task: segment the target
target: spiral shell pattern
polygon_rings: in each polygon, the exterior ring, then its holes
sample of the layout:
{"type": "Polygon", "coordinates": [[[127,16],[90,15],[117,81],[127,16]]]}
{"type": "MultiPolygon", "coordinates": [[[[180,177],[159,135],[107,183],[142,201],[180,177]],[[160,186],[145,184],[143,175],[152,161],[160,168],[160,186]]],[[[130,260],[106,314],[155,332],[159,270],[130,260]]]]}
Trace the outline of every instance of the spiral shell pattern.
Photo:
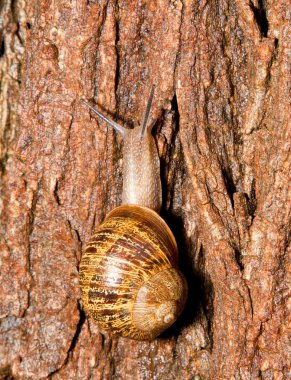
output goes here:
{"type": "Polygon", "coordinates": [[[184,278],[177,268],[178,260],[178,252],[176,242],[170,229],[161,217],[154,211],[145,207],[130,205],[116,207],[106,218],[93,235],[85,248],[80,265],[79,278],[82,294],[82,300],[86,311],[97,323],[102,331],[107,331],[138,340],[153,339],[172,324],[182,311],[187,295],[187,286],[184,278]]]}

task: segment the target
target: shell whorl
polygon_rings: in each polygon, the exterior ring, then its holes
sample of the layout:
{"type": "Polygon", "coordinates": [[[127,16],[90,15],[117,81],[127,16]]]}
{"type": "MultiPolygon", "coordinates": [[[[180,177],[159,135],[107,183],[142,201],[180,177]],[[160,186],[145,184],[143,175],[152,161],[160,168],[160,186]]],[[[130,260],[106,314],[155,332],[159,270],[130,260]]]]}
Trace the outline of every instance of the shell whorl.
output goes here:
{"type": "Polygon", "coordinates": [[[142,331],[148,332],[150,331],[153,337],[159,335],[162,331],[171,326],[182,312],[186,298],[187,290],[187,285],[183,276],[180,271],[175,268],[170,268],[159,272],[148,280],[139,290],[135,302],[133,310],[133,323],[142,331]]]}
{"type": "Polygon", "coordinates": [[[169,228],[161,217],[155,212],[145,207],[130,205],[118,207],[108,214],[105,220],[98,228],[86,246],[80,266],[80,282],[84,307],[97,323],[102,330],[106,330],[136,339],[152,339],[172,324],[181,312],[186,298],[187,288],[186,282],[177,268],[178,254],[176,242],[169,228]]]}

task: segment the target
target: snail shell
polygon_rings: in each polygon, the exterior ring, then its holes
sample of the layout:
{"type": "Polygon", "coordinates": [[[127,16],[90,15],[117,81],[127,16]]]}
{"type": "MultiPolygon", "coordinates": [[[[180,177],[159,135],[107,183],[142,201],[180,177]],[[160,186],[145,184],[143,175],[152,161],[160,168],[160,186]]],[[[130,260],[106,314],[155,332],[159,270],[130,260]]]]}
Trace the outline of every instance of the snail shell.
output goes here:
{"type": "Polygon", "coordinates": [[[146,207],[134,205],[125,205],[116,208],[108,214],[106,218],[93,235],[85,248],[80,266],[79,278],[82,291],[83,304],[86,310],[98,324],[101,329],[139,340],[152,340],[171,325],[182,312],[187,295],[187,286],[185,278],[178,269],[178,253],[177,246],[174,236],[165,222],[156,212],[146,207]]]}

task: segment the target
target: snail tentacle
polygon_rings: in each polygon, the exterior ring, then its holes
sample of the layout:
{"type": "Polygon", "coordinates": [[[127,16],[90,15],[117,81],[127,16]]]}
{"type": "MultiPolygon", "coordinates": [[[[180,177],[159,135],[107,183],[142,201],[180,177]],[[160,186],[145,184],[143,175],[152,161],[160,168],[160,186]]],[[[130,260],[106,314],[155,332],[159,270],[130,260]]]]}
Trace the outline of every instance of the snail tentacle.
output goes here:
{"type": "Polygon", "coordinates": [[[127,131],[127,129],[115,122],[106,117],[106,116],[99,111],[97,110],[85,101],[82,98],[80,101],[91,110],[95,113],[104,121],[109,125],[115,129],[120,135],[124,137],[126,135],[127,131]]]}
{"type": "Polygon", "coordinates": [[[146,129],[149,116],[153,99],[155,88],[155,86],[152,86],[151,91],[147,104],[146,109],[143,120],[142,124],[141,133],[141,138],[143,138],[146,129]]]}

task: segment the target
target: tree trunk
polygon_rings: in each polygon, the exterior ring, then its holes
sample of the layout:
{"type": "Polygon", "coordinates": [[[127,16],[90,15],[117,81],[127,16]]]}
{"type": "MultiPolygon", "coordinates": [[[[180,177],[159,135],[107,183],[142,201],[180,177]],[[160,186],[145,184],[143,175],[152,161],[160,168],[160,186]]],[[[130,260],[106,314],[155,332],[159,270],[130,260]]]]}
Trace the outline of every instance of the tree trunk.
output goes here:
{"type": "Polygon", "coordinates": [[[288,1],[247,0],[93,1],[4,0],[0,4],[1,12],[1,77],[1,190],[0,373],[0,379],[243,379],[287,379],[287,285],[288,221],[289,211],[287,178],[289,162],[290,134],[288,127],[288,1]],[[122,143],[111,129],[94,117],[79,101],[83,97],[124,125],[141,122],[152,83],[157,85],[151,115],[160,158],[163,193],[162,215],[173,231],[179,246],[181,266],[189,284],[189,297],[184,313],[174,326],[153,342],[139,342],[101,334],[95,324],[83,313],[78,282],[78,268],[83,244],[109,211],[120,204],[122,184],[122,143]]]}

